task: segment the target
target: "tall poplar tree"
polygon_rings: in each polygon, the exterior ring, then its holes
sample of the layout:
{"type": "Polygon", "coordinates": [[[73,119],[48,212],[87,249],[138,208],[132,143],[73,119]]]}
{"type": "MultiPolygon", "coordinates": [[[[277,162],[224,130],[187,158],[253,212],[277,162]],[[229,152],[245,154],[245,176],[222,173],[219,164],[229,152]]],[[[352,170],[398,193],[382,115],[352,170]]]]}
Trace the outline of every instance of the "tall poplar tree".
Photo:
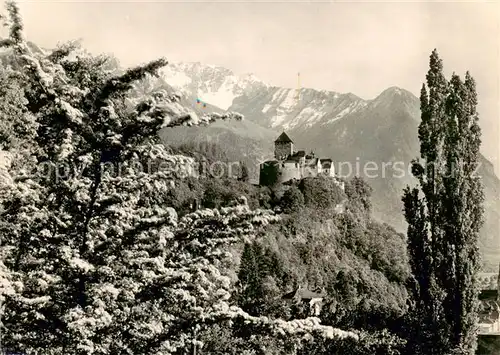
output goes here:
{"type": "Polygon", "coordinates": [[[419,127],[420,151],[421,161],[413,161],[412,172],[419,182],[419,187],[411,189],[406,187],[403,198],[405,216],[408,223],[408,249],[414,279],[413,298],[408,346],[408,354],[474,354],[476,345],[475,338],[477,294],[476,277],[479,267],[478,237],[482,222],[482,208],[483,194],[480,178],[474,174],[479,159],[480,135],[477,111],[477,97],[473,78],[467,73],[464,83],[455,73],[449,82],[444,78],[442,61],[434,49],[430,57],[430,67],[421,91],[421,123],[419,127]]]}

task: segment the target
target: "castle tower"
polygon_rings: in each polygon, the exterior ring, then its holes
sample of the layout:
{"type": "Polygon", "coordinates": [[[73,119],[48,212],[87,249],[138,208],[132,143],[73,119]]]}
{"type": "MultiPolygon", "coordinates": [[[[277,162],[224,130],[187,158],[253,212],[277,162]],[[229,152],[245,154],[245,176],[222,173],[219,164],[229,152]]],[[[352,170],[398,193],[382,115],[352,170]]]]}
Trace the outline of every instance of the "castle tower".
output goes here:
{"type": "Polygon", "coordinates": [[[286,159],[289,155],[293,155],[293,142],[285,132],[283,132],[275,141],[275,157],[277,160],[281,160],[286,159]]]}

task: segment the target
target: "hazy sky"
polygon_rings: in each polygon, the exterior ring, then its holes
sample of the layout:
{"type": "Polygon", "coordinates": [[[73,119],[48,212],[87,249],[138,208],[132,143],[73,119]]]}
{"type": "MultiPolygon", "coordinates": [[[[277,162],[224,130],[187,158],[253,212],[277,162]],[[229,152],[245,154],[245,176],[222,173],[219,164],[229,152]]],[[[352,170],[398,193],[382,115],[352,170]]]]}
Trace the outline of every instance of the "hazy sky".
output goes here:
{"type": "Polygon", "coordinates": [[[53,46],[60,41],[82,38],[85,46],[93,52],[113,52],[124,65],[132,65],[162,56],[173,61],[196,61],[224,66],[239,74],[251,72],[272,85],[291,87],[297,87],[297,72],[301,72],[301,86],[344,92],[351,92],[365,99],[373,98],[389,86],[399,86],[418,94],[428,66],[428,57],[433,48],[437,48],[444,62],[447,75],[454,71],[462,75],[468,69],[477,81],[484,141],[482,150],[500,171],[500,88],[500,2],[344,2],[332,1],[272,2],[228,1],[224,2],[182,1],[106,1],[67,1],[29,2],[23,1],[21,7],[28,37],[42,46],[53,46]]]}

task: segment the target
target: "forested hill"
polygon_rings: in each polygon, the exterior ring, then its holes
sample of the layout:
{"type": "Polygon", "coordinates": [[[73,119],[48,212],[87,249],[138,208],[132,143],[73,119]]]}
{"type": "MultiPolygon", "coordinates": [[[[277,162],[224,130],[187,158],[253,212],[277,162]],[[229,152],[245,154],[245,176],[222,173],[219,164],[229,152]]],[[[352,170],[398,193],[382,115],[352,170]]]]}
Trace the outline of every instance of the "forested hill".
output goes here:
{"type": "MultiPolygon", "coordinates": [[[[344,192],[328,177],[307,178],[295,183],[275,186],[271,188],[248,184],[238,171],[233,177],[215,178],[207,175],[182,181],[172,190],[171,205],[178,211],[188,212],[194,202],[203,207],[214,208],[228,205],[240,196],[245,196],[250,206],[275,209],[282,218],[280,222],[268,228],[253,242],[239,245],[232,249],[233,261],[229,269],[233,279],[238,286],[236,300],[243,309],[253,315],[264,315],[289,319],[305,317],[304,311],[290,306],[281,298],[300,287],[325,293],[325,304],[321,317],[324,324],[346,328],[377,330],[390,329],[397,332],[406,309],[407,295],[405,287],[409,274],[405,237],[388,225],[377,222],[371,216],[372,205],[370,199],[372,190],[366,182],[359,178],[348,179],[344,192]],[[340,203],[343,209],[336,209],[340,203]]],[[[174,149],[207,162],[224,161],[227,157],[215,146],[182,145],[174,149]]],[[[220,346],[229,353],[233,342],[228,335],[227,341],[213,346],[220,346]]],[[[207,341],[212,338],[213,332],[206,334],[207,341]]],[[[212,332],[224,331],[218,328],[212,332]]]]}

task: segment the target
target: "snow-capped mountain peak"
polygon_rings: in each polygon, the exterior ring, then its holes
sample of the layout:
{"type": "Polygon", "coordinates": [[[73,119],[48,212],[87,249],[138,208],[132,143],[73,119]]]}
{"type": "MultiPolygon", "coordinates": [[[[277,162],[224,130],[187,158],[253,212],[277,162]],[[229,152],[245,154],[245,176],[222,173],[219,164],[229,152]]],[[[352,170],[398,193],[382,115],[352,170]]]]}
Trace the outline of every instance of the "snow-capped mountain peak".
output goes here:
{"type": "Polygon", "coordinates": [[[170,85],[181,92],[190,95],[196,96],[202,101],[226,110],[232,105],[234,98],[268,87],[269,86],[253,74],[249,74],[237,75],[230,70],[220,66],[204,64],[197,62],[183,62],[181,63],[171,63],[164,68],[161,73],[164,80],[170,85]]]}

